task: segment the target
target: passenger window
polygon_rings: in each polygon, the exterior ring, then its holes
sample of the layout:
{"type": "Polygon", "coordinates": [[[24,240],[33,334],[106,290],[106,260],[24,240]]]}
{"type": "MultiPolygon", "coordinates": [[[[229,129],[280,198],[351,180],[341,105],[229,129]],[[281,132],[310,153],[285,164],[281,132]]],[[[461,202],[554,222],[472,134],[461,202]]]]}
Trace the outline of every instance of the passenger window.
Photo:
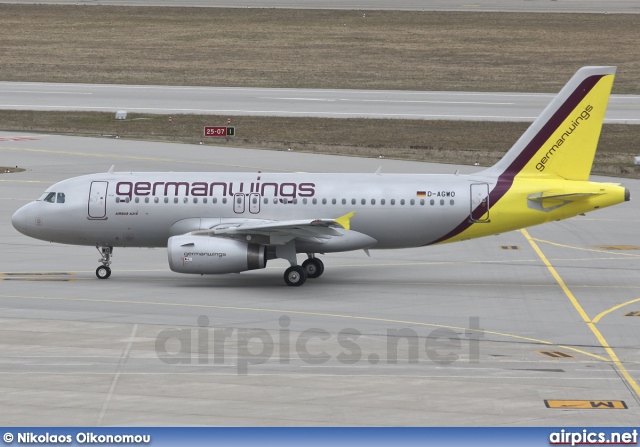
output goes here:
{"type": "Polygon", "coordinates": [[[395,199],[391,199],[390,202],[391,205],[395,205],[395,199]]]}
{"type": "Polygon", "coordinates": [[[346,199],[343,198],[342,200],[342,204],[345,205],[346,205],[346,199]]]}
{"type": "Polygon", "coordinates": [[[145,197],[145,203],[149,203],[149,197],[145,197]]]}
{"type": "Polygon", "coordinates": [[[410,205],[415,205],[415,200],[413,199],[410,200],[410,205]]]}
{"type": "Polygon", "coordinates": [[[139,203],[139,197],[136,197],[135,199],[135,203],[139,203]]]}
{"type": "MultiPolygon", "coordinates": [[[[195,196],[193,199],[193,203],[196,204],[198,203],[198,200],[195,196]]],[[[185,199],[185,204],[186,202],[186,197],[185,199]]]]}
{"type": "Polygon", "coordinates": [[[430,201],[430,205],[434,205],[435,204],[434,199],[431,199],[430,201]]]}
{"type": "Polygon", "coordinates": [[[375,199],[371,199],[371,205],[375,205],[376,202],[375,199]]]}
{"type": "Polygon", "coordinates": [[[401,199],[400,203],[401,205],[405,205],[405,199],[401,199]]]}
{"type": "Polygon", "coordinates": [[[381,205],[385,205],[385,199],[381,199],[381,205]]]}
{"type": "Polygon", "coordinates": [[[313,201],[312,202],[314,205],[317,204],[317,199],[315,198],[311,200],[313,201]]]}
{"type": "Polygon", "coordinates": [[[351,202],[353,206],[354,205],[356,204],[356,199],[355,198],[353,199],[352,200],[351,202]]]}
{"type": "Polygon", "coordinates": [[[454,201],[452,198],[450,201],[450,205],[454,205],[454,201]]]}
{"type": "Polygon", "coordinates": [[[303,200],[303,204],[307,204],[307,200],[305,197],[303,200]]]}
{"type": "Polygon", "coordinates": [[[154,197],[154,203],[159,203],[159,198],[158,197],[154,197]]]}
{"type": "Polygon", "coordinates": [[[364,199],[361,199],[361,204],[364,205],[366,204],[366,199],[362,198],[364,199]]]}
{"type": "Polygon", "coordinates": [[[178,203],[178,199],[176,196],[174,199],[174,203],[178,204],[176,203],[178,203]]]}
{"type": "Polygon", "coordinates": [[[217,203],[217,198],[213,197],[215,198],[212,198],[212,203],[215,204],[217,203]]]}
{"type": "Polygon", "coordinates": [[[65,203],[65,194],[63,193],[58,193],[57,196],[57,203],[65,203]]]}
{"type": "Polygon", "coordinates": [[[206,197],[204,198],[203,199],[203,204],[206,204],[208,200],[206,197]]]}
{"type": "MultiPolygon", "coordinates": [[[[264,198],[263,201],[264,204],[268,204],[268,199],[266,198],[264,198]]],[[[306,204],[306,200],[305,198],[305,202],[306,204]]]]}
{"type": "Polygon", "coordinates": [[[326,198],[323,198],[322,200],[322,204],[325,205],[326,205],[327,201],[326,198]]]}
{"type": "Polygon", "coordinates": [[[420,200],[420,205],[425,205],[425,200],[423,199],[420,200]]]}
{"type": "MultiPolygon", "coordinates": [[[[120,203],[120,198],[118,197],[116,197],[115,201],[117,202],[115,203],[120,203]]],[[[45,201],[49,201],[47,200],[45,199],[45,201]]]]}
{"type": "Polygon", "coordinates": [[[334,199],[332,199],[332,203],[334,206],[337,202],[337,201],[334,197],[334,199]]]}
{"type": "Polygon", "coordinates": [[[222,203],[225,204],[227,203],[227,198],[226,197],[222,199],[222,203]]]}
{"type": "Polygon", "coordinates": [[[164,199],[164,203],[169,203],[169,201],[168,197],[165,197],[164,199]]]}
{"type": "Polygon", "coordinates": [[[444,199],[441,199],[440,201],[440,205],[444,205],[444,199]]]}

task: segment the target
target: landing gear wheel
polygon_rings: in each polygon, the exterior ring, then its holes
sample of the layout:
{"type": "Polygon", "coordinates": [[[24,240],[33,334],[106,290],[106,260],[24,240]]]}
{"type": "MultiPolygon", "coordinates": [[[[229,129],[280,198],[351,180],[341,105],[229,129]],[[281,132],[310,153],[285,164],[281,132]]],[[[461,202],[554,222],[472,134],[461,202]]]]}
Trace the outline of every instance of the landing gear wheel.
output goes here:
{"type": "Polygon", "coordinates": [[[100,254],[101,258],[97,261],[103,264],[96,269],[96,274],[97,278],[102,279],[108,279],[111,275],[111,270],[109,266],[111,263],[111,259],[113,251],[113,247],[107,246],[100,246],[96,245],[96,248],[100,254]]]}
{"type": "Polygon", "coordinates": [[[285,283],[289,286],[300,286],[305,283],[307,279],[307,275],[306,270],[302,267],[297,265],[288,268],[284,273],[284,277],[285,283]]]}
{"type": "Polygon", "coordinates": [[[309,258],[302,263],[302,268],[306,270],[307,278],[318,278],[323,274],[324,270],[324,265],[322,261],[318,258],[309,258]]]}
{"type": "Polygon", "coordinates": [[[100,279],[108,279],[111,275],[111,269],[107,266],[99,266],[96,270],[96,276],[100,279]]]}

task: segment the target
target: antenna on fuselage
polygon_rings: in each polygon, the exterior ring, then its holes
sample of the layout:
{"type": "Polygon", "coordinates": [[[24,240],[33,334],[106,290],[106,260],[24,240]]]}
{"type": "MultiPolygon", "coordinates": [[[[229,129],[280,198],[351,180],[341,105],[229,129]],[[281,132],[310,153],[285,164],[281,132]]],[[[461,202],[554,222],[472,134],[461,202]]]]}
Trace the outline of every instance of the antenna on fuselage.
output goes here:
{"type": "Polygon", "coordinates": [[[378,175],[382,175],[382,166],[381,166],[376,170],[375,174],[378,175]]]}
{"type": "Polygon", "coordinates": [[[108,174],[113,174],[114,172],[115,165],[112,165],[110,169],[108,170],[108,174]]]}

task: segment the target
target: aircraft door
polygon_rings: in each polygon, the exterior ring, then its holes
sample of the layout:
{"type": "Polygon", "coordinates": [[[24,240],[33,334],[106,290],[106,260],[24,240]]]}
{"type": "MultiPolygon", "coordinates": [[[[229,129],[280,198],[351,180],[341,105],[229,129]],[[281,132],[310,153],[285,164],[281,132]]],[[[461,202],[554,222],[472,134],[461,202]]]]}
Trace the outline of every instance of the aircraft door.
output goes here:
{"type": "Polygon", "coordinates": [[[477,183],[470,185],[470,219],[474,222],[489,222],[489,210],[490,206],[489,201],[489,183],[477,183]]]}
{"type": "Polygon", "coordinates": [[[240,214],[244,213],[245,209],[245,197],[244,193],[238,193],[234,194],[234,212],[240,214]]]}
{"type": "Polygon", "coordinates": [[[88,204],[88,217],[91,219],[106,219],[106,200],[107,196],[108,182],[104,181],[92,181],[90,188],[88,204]]]}
{"type": "Polygon", "coordinates": [[[256,193],[251,193],[249,196],[250,203],[249,205],[249,209],[250,213],[255,214],[259,213],[260,211],[260,198],[261,200],[260,194],[256,193]]]}

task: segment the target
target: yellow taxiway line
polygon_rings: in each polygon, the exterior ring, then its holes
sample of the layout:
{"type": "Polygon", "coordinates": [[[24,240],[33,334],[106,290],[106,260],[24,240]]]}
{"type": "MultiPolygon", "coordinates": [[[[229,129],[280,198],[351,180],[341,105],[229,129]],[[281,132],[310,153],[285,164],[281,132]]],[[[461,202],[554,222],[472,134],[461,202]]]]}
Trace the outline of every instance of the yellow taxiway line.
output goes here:
{"type": "Polygon", "coordinates": [[[521,232],[528,241],[534,250],[543,262],[556,281],[585,323],[595,336],[600,344],[605,350],[613,363],[623,376],[627,382],[633,389],[636,395],[640,397],[640,387],[627,370],[619,359],[614,350],[611,348],[602,334],[596,326],[595,322],[587,314],[575,296],[567,286],[556,270],[538,246],[534,240],[524,228],[521,232]]]}

